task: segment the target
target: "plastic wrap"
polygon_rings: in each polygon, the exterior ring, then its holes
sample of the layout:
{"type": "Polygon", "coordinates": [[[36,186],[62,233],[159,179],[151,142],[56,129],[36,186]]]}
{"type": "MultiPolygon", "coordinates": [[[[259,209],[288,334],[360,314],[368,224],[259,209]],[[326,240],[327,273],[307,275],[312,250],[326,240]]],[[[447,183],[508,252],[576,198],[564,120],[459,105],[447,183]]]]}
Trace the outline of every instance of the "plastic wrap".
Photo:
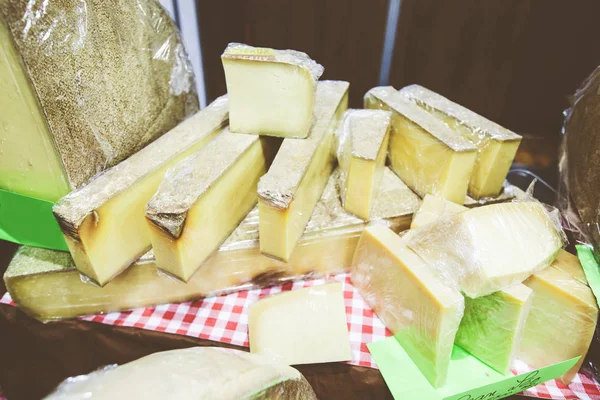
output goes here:
{"type": "Polygon", "coordinates": [[[44,399],[51,400],[71,400],[87,398],[115,400],[137,398],[150,399],[187,399],[192,398],[222,400],[253,399],[260,400],[273,399],[316,400],[316,395],[302,374],[295,369],[286,365],[271,363],[259,356],[239,351],[212,347],[193,347],[187,349],[173,350],[152,354],[120,366],[112,365],[86,375],[69,378],[59,385],[57,389],[44,399]]]}
{"type": "Polygon", "coordinates": [[[150,242],[145,219],[145,206],[158,187],[167,168],[191,154],[215,136],[227,122],[228,114],[228,101],[226,97],[221,97],[208,106],[132,156],[99,175],[88,184],[62,198],[53,208],[55,214],[79,270],[103,286],[109,280],[150,248],[150,242]]]}
{"type": "Polygon", "coordinates": [[[390,112],[378,110],[353,110],[346,111],[336,131],[336,152],[341,174],[342,189],[341,194],[342,203],[345,210],[368,221],[372,204],[380,185],[387,155],[391,114],[390,112]]]}
{"type": "Polygon", "coordinates": [[[477,152],[476,146],[446,124],[412,102],[392,87],[376,87],[368,91],[364,99],[365,108],[391,110],[393,112],[388,155],[391,168],[418,194],[422,197],[426,194],[432,194],[440,196],[459,204],[464,203],[477,152]]]}
{"type": "Polygon", "coordinates": [[[500,196],[504,182],[521,140],[521,136],[477,114],[470,110],[455,103],[436,93],[418,85],[410,85],[400,90],[399,93],[419,105],[476,146],[478,150],[477,156],[470,179],[468,193],[475,199],[500,196]]]}
{"type": "Polygon", "coordinates": [[[342,284],[335,282],[276,294],[260,300],[250,306],[248,317],[248,326],[250,349],[253,354],[258,354],[273,362],[292,365],[345,361],[350,361],[352,358],[342,284]]]}
{"type": "Polygon", "coordinates": [[[315,120],[308,139],[288,139],[284,140],[268,172],[259,180],[258,189],[260,219],[261,251],[273,257],[287,261],[304,229],[335,165],[335,158],[333,153],[334,132],[343,113],[347,108],[349,83],[341,81],[321,81],[317,89],[315,112],[315,120]]]}
{"type": "Polygon", "coordinates": [[[6,79],[3,95],[1,125],[8,128],[3,130],[0,142],[0,152],[11,155],[0,160],[0,188],[54,201],[71,188],[78,188],[99,172],[118,163],[157,138],[199,109],[193,73],[175,24],[156,0],[114,1],[90,0],[75,2],[61,0],[39,1],[16,0],[0,3],[0,20],[2,64],[0,71],[6,79]]]}
{"type": "Polygon", "coordinates": [[[225,74],[227,89],[231,102],[231,119],[230,123],[232,132],[276,136],[290,138],[307,138],[313,122],[313,113],[315,106],[315,93],[318,79],[323,74],[323,67],[311,59],[306,53],[290,50],[276,50],[268,48],[259,48],[237,43],[231,43],[227,47],[221,57],[225,74]]]}
{"type": "Polygon", "coordinates": [[[404,240],[387,228],[379,225],[374,225],[367,228],[362,235],[355,254],[351,270],[352,283],[386,326],[393,334],[434,388],[444,385],[455,339],[464,310],[464,299],[459,291],[443,282],[416,254],[406,247],[404,240]]]}
{"type": "MultiPolygon", "coordinates": [[[[28,247],[22,247],[12,261],[4,277],[8,289],[17,305],[30,315],[45,321],[179,301],[272,285],[291,280],[309,277],[316,277],[347,270],[350,266],[359,236],[368,223],[344,212],[339,199],[338,172],[333,172],[298,244],[288,263],[283,262],[261,255],[259,246],[258,209],[254,209],[224,243],[191,278],[187,284],[158,272],[151,253],[146,255],[102,288],[88,282],[83,282],[68,253],[28,247]]],[[[372,219],[381,221],[397,232],[408,228],[413,213],[418,207],[421,200],[392,172],[386,168],[374,207],[372,219]]]]}

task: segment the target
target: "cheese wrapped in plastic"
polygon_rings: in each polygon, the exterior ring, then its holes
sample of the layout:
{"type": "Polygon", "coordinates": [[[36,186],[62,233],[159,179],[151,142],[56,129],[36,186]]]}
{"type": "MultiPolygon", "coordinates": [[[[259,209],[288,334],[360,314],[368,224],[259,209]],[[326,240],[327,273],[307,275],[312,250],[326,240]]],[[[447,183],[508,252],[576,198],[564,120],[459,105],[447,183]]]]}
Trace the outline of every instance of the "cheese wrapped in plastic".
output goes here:
{"type": "Polygon", "coordinates": [[[0,122],[0,188],[33,197],[54,201],[86,183],[93,176],[123,160],[160,136],[199,109],[193,74],[179,33],[173,21],[156,0],[106,2],[101,0],[78,2],[60,0],[40,1],[0,1],[0,80],[2,87],[0,122]]]}
{"type": "Polygon", "coordinates": [[[259,356],[239,351],[213,347],[194,347],[186,349],[166,351],[152,354],[120,366],[112,365],[86,375],[69,378],[59,385],[56,390],[44,399],[49,400],[73,400],[87,398],[111,400],[129,400],[133,398],[139,398],[147,400],[171,399],[176,400],[196,399],[227,400],[250,399],[261,400],[273,399],[316,400],[316,395],[302,374],[295,369],[286,365],[272,363],[259,356]]]}
{"type": "Polygon", "coordinates": [[[407,245],[420,256],[444,280],[458,288],[468,297],[477,298],[520,283],[534,273],[551,264],[563,245],[563,233],[557,221],[556,223],[543,205],[535,201],[519,201],[483,206],[465,211],[435,223],[424,226],[412,232],[407,245]]]}
{"type": "MultiPolygon", "coordinates": [[[[289,262],[285,263],[262,255],[259,246],[258,209],[253,209],[226,241],[186,283],[158,272],[152,253],[147,254],[102,288],[82,280],[69,254],[62,252],[23,246],[18,250],[4,276],[7,287],[13,299],[21,309],[38,319],[51,320],[187,300],[218,294],[278,284],[290,280],[339,272],[349,269],[358,240],[367,222],[346,213],[341,205],[337,180],[339,173],[334,171],[289,262]]],[[[408,228],[413,213],[418,207],[421,200],[392,172],[386,168],[373,210],[373,219],[385,223],[396,232],[408,228]]]]}

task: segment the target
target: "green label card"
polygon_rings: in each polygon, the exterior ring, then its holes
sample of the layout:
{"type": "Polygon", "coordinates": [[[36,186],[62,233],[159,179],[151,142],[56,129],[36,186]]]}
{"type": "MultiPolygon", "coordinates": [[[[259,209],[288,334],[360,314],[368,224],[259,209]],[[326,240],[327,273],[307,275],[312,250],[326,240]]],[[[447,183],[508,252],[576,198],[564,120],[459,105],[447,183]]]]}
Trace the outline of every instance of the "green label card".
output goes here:
{"type": "Polygon", "coordinates": [[[594,256],[593,250],[590,246],[586,245],[576,245],[578,257],[582,266],[590,287],[596,298],[597,302],[600,308],[600,268],[594,256]]]}
{"type": "Polygon", "coordinates": [[[9,241],[21,244],[58,250],[69,251],[57,222],[52,213],[52,208],[54,203],[47,201],[22,195],[12,192],[0,189],[0,238],[9,241]]]}
{"type": "Polygon", "coordinates": [[[422,400],[492,400],[501,399],[523,391],[544,382],[554,379],[567,371],[578,361],[579,357],[568,360],[523,374],[517,375],[504,375],[497,372],[457,346],[454,347],[449,367],[447,383],[442,388],[434,389],[420,372],[418,368],[393,336],[367,345],[384,378],[395,400],[418,398],[422,400]]]}

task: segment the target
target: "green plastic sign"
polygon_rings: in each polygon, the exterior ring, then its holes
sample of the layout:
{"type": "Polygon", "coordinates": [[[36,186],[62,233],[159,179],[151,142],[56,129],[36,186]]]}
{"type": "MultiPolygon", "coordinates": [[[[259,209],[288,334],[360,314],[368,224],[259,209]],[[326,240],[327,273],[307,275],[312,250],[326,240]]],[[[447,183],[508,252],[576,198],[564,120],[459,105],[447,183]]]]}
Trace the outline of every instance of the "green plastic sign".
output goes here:
{"type": "Polygon", "coordinates": [[[392,394],[395,399],[448,400],[495,400],[504,398],[523,391],[547,381],[557,378],[569,370],[580,359],[578,357],[519,375],[504,375],[494,370],[468,353],[458,346],[454,347],[448,371],[447,383],[443,387],[435,389],[420,372],[410,357],[394,337],[390,337],[367,345],[384,378],[392,394]]]}
{"type": "Polygon", "coordinates": [[[26,196],[12,192],[0,189],[0,239],[6,240],[20,244],[57,250],[69,251],[58,224],[52,213],[53,202],[48,201],[26,196]]]}
{"type": "Polygon", "coordinates": [[[593,250],[590,246],[586,245],[576,245],[578,257],[582,266],[590,287],[596,298],[597,302],[600,308],[600,267],[593,254],[593,250]]]}

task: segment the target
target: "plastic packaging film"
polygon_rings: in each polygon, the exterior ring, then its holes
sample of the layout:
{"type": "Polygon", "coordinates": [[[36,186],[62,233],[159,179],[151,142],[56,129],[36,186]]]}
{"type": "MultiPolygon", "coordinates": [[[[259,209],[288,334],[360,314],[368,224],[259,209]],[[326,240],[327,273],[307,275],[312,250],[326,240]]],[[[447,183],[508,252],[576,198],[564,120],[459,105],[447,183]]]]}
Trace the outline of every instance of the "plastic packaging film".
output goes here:
{"type": "MultiPolygon", "coordinates": [[[[345,212],[339,200],[338,172],[334,171],[328,182],[308,224],[288,264],[262,255],[259,248],[258,209],[253,209],[227,240],[186,283],[158,272],[151,253],[146,255],[102,288],[90,282],[82,281],[68,253],[22,246],[11,263],[4,277],[8,289],[14,301],[27,313],[41,320],[51,320],[186,300],[241,290],[267,286],[290,280],[341,272],[349,268],[360,235],[368,223],[345,212]]],[[[420,204],[419,198],[390,170],[386,168],[373,210],[372,220],[380,220],[396,232],[407,229],[413,214],[420,204]]]]}
{"type": "Polygon", "coordinates": [[[120,366],[112,365],[86,375],[69,378],[59,385],[55,391],[45,398],[49,400],[72,400],[84,398],[123,400],[138,397],[146,399],[189,398],[224,400],[250,399],[259,400],[273,399],[316,400],[316,396],[310,385],[299,371],[289,366],[272,363],[257,355],[234,350],[212,347],[194,347],[186,349],[174,350],[154,353],[120,366]]]}
{"type": "Polygon", "coordinates": [[[24,1],[3,1],[0,5],[0,29],[6,40],[2,40],[2,53],[12,56],[4,59],[2,74],[13,78],[6,88],[11,110],[19,112],[3,114],[3,125],[16,127],[17,132],[4,131],[0,149],[5,153],[13,152],[11,146],[30,147],[28,159],[24,161],[15,156],[4,159],[0,164],[0,187],[53,201],[72,188],[78,188],[99,172],[116,164],[159,137],[199,109],[193,73],[177,28],[157,1],[151,0],[105,2],[100,0],[73,2],[61,0],[41,1],[24,1]],[[30,113],[35,119],[10,120],[30,113]],[[25,128],[25,123],[32,133],[16,138],[25,128]],[[39,172],[45,170],[54,171],[50,175],[39,172]],[[46,187],[52,182],[57,188],[46,187]]]}

